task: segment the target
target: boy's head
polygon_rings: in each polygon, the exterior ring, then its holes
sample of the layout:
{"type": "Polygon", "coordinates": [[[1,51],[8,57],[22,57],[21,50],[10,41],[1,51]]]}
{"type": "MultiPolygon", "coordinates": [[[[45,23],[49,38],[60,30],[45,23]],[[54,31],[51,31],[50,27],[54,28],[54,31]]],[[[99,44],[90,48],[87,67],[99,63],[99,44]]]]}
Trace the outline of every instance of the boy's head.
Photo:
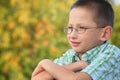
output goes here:
{"type": "Polygon", "coordinates": [[[70,12],[68,26],[65,30],[67,33],[67,37],[70,44],[75,51],[79,53],[83,53],[99,45],[100,45],[106,41],[109,40],[110,37],[112,33],[112,31],[114,16],[113,10],[111,6],[108,2],[101,0],[77,0],[73,5],[70,12]]]}
{"type": "Polygon", "coordinates": [[[94,20],[98,26],[99,27],[111,26],[112,28],[114,25],[114,12],[112,7],[108,2],[107,0],[77,0],[73,5],[71,8],[71,9],[79,7],[83,7],[87,9],[92,11],[94,15],[92,16],[94,16],[94,20]]]}

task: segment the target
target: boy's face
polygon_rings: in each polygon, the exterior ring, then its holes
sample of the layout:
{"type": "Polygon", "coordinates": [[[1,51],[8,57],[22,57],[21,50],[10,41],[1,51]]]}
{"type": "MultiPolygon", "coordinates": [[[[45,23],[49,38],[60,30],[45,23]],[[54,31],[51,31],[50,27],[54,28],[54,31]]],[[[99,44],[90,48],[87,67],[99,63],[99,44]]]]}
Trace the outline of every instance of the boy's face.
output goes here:
{"type": "Polygon", "coordinates": [[[97,24],[94,22],[93,17],[93,13],[89,10],[85,8],[73,8],[70,12],[69,18],[68,27],[73,29],[73,31],[72,32],[67,34],[67,37],[70,44],[75,51],[82,54],[87,51],[101,44],[102,43],[104,42],[99,38],[101,38],[102,30],[102,28],[97,28],[97,24]],[[80,30],[81,30],[81,32],[77,31],[80,30]],[[85,29],[88,28],[90,29],[85,29]]]}

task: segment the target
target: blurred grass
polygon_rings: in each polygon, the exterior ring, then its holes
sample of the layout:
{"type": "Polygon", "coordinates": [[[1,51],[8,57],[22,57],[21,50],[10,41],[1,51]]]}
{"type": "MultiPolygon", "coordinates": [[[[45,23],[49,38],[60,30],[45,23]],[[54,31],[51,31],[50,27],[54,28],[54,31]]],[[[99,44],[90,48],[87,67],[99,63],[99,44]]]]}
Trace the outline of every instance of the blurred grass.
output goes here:
{"type": "MultiPolygon", "coordinates": [[[[63,53],[70,47],[67,41],[66,36],[63,32],[63,28],[67,25],[68,18],[68,14],[70,9],[70,7],[74,1],[74,0],[68,1],[70,0],[34,0],[0,0],[0,10],[1,8],[0,17],[0,66],[0,80],[30,80],[31,74],[37,64],[41,59],[48,58],[52,60],[57,57],[58,57],[63,53]]],[[[115,26],[114,32],[112,37],[111,42],[119,47],[120,47],[120,36],[119,32],[120,28],[120,15],[119,17],[120,9],[119,11],[120,6],[117,6],[114,8],[116,13],[115,26]]]]}

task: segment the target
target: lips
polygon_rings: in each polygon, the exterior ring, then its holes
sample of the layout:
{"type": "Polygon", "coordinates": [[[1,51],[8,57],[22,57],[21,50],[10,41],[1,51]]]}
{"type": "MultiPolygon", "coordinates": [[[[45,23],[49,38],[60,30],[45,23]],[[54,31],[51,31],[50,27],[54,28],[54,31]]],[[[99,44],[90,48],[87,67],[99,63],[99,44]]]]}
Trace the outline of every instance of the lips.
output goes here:
{"type": "Polygon", "coordinates": [[[78,47],[80,44],[80,42],[75,42],[71,41],[71,45],[74,47],[78,47]]]}

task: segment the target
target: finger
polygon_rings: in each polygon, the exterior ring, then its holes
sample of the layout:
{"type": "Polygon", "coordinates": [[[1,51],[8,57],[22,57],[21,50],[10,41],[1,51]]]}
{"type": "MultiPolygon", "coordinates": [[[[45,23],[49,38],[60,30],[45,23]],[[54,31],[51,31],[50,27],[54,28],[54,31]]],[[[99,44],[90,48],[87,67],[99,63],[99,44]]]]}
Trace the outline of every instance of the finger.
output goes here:
{"type": "Polygon", "coordinates": [[[45,70],[39,65],[35,68],[35,69],[32,74],[32,78],[33,77],[39,73],[45,70]]]}

